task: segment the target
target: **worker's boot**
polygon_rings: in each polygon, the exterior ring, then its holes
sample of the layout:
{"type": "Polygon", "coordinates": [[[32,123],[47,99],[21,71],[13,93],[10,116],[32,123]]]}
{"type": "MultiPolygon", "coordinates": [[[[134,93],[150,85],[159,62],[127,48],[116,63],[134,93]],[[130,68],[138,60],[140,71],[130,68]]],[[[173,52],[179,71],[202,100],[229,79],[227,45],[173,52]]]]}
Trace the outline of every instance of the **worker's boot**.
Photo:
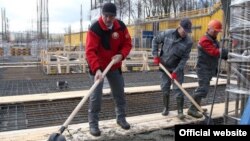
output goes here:
{"type": "Polygon", "coordinates": [[[182,120],[186,117],[185,116],[183,113],[184,99],[184,97],[178,97],[176,98],[177,104],[177,108],[178,116],[177,117],[181,120],[182,120]]]}
{"type": "MultiPolygon", "coordinates": [[[[189,108],[187,114],[193,117],[197,118],[201,118],[204,116],[200,113],[199,113],[198,109],[195,107],[196,106],[192,104],[189,108]]],[[[201,105],[201,99],[203,98],[195,96],[194,99],[198,105],[201,105]]],[[[204,109],[203,109],[204,112],[208,111],[204,109]]]]}
{"type": "Polygon", "coordinates": [[[164,108],[162,114],[163,116],[167,116],[169,113],[169,94],[163,94],[163,100],[164,108]]]}

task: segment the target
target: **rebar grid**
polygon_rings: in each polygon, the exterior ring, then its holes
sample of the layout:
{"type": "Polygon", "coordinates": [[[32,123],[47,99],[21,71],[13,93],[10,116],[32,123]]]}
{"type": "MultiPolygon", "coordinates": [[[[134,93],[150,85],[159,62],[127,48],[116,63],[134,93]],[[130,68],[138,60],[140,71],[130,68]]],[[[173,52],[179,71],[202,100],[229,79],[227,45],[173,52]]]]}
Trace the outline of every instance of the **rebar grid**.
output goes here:
{"type": "MultiPolygon", "coordinates": [[[[1,106],[0,115],[1,119],[0,127],[0,131],[4,131],[25,129],[42,127],[51,126],[61,125],[67,118],[79,102],[80,98],[74,99],[49,101],[32,102],[20,104],[10,104],[1,106]]],[[[148,93],[130,94],[126,95],[127,103],[127,116],[135,116],[156,113],[161,113],[163,107],[162,96],[162,92],[150,92],[148,93]]],[[[115,118],[115,108],[114,103],[111,95],[104,95],[103,98],[102,109],[100,115],[100,120],[106,120],[115,118]]],[[[87,112],[88,107],[88,103],[86,103],[79,112],[73,120],[71,124],[82,123],[88,122],[87,118],[88,113],[87,112]]],[[[215,102],[224,102],[225,86],[218,86],[218,96],[215,102]]],[[[170,110],[176,110],[176,104],[175,95],[171,94],[170,99],[170,110]]],[[[203,102],[202,100],[202,105],[206,105],[211,103],[212,93],[212,86],[208,96],[203,102]]],[[[190,103],[186,97],[184,107],[187,108],[190,106],[190,103]]],[[[191,94],[195,89],[186,89],[191,94]]]]}
{"type": "MultiPolygon", "coordinates": [[[[41,72],[37,71],[36,73],[31,73],[31,75],[27,77],[27,75],[23,68],[16,68],[14,71],[12,67],[7,69],[11,69],[4,72],[4,77],[0,79],[0,96],[26,95],[30,94],[49,93],[65,91],[86,90],[90,88],[92,84],[92,82],[89,77],[89,74],[81,74],[59,75],[45,75],[41,72]],[[57,81],[67,81],[70,86],[66,89],[61,89],[56,86],[57,81]],[[12,78],[12,76],[16,76],[16,79],[12,78]]],[[[152,71],[148,72],[137,72],[123,73],[125,83],[125,87],[146,86],[155,85],[159,85],[161,80],[159,71],[152,71]]],[[[186,77],[184,82],[193,82],[198,81],[195,79],[186,77]]],[[[36,68],[30,68],[31,72],[35,72],[36,68]]]]}

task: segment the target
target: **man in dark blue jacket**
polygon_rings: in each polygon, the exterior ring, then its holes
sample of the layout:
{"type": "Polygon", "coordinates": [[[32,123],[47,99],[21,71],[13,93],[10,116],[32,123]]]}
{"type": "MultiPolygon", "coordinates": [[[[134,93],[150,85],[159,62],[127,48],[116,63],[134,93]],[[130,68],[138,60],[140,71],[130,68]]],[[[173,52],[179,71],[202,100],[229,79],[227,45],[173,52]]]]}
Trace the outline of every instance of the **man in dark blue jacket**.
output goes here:
{"type": "MultiPolygon", "coordinates": [[[[193,43],[191,39],[188,35],[188,33],[191,33],[192,24],[189,18],[183,18],[180,22],[179,28],[175,29],[169,29],[165,31],[160,33],[160,34],[153,38],[152,45],[152,53],[154,57],[154,63],[158,65],[160,61],[161,62],[171,74],[173,78],[169,78],[165,72],[161,72],[161,77],[162,81],[161,83],[161,87],[163,94],[163,98],[164,108],[162,114],[164,116],[168,115],[169,111],[169,101],[170,87],[172,83],[171,79],[175,79],[181,84],[182,84],[184,77],[184,68],[189,57],[193,43]],[[159,48],[159,45],[162,45],[161,51],[160,55],[158,52],[159,48]]],[[[174,84],[173,87],[173,91],[176,95],[178,114],[178,118],[182,119],[185,117],[183,113],[184,97],[184,96],[180,89],[174,84]]]]}

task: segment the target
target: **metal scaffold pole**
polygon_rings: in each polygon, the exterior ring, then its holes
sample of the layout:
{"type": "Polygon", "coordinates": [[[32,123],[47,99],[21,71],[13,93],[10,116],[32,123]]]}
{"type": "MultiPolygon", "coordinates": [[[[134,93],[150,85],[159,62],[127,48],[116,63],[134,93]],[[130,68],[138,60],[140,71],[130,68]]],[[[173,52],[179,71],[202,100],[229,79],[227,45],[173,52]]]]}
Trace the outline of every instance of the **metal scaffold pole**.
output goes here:
{"type": "Polygon", "coordinates": [[[39,53],[41,49],[45,49],[46,50],[48,49],[49,33],[49,15],[48,4],[48,0],[38,0],[37,3],[37,35],[39,49],[38,50],[39,53]]]}
{"type": "Polygon", "coordinates": [[[230,118],[233,124],[237,124],[241,123],[241,117],[245,117],[243,114],[248,112],[245,110],[250,110],[246,105],[248,97],[249,97],[250,93],[249,89],[250,85],[249,81],[250,79],[250,65],[249,40],[249,32],[248,28],[249,26],[249,22],[250,0],[244,0],[239,2],[235,0],[232,0],[230,8],[231,12],[230,17],[230,35],[232,43],[230,49],[233,52],[229,53],[228,66],[227,86],[226,93],[225,111],[224,124],[230,124],[230,118]],[[235,100],[234,111],[228,111],[229,107],[228,103],[233,100],[235,100]]]}

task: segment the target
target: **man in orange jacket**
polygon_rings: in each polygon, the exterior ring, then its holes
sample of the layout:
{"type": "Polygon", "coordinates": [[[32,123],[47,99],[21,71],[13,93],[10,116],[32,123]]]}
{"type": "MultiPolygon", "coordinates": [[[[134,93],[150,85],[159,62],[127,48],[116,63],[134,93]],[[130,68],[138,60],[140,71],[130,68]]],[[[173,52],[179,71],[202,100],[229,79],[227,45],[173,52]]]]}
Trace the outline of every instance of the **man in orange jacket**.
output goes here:
{"type": "MultiPolygon", "coordinates": [[[[102,72],[107,66],[112,59],[114,59],[115,63],[107,74],[106,76],[110,85],[111,90],[115,101],[116,109],[116,114],[117,124],[124,129],[130,129],[130,125],[126,120],[126,116],[125,112],[126,104],[124,92],[124,80],[122,75],[121,68],[122,61],[129,53],[132,47],[130,35],[124,23],[116,18],[116,6],[112,3],[105,3],[102,9],[102,14],[98,21],[94,22],[91,26],[87,34],[86,45],[86,58],[89,65],[90,73],[93,80],[103,79],[102,76],[102,72]]],[[[103,84],[103,80],[90,96],[89,100],[88,121],[89,119],[90,133],[94,136],[100,136],[101,133],[99,129],[99,113],[101,109],[102,92],[103,84]]]]}

